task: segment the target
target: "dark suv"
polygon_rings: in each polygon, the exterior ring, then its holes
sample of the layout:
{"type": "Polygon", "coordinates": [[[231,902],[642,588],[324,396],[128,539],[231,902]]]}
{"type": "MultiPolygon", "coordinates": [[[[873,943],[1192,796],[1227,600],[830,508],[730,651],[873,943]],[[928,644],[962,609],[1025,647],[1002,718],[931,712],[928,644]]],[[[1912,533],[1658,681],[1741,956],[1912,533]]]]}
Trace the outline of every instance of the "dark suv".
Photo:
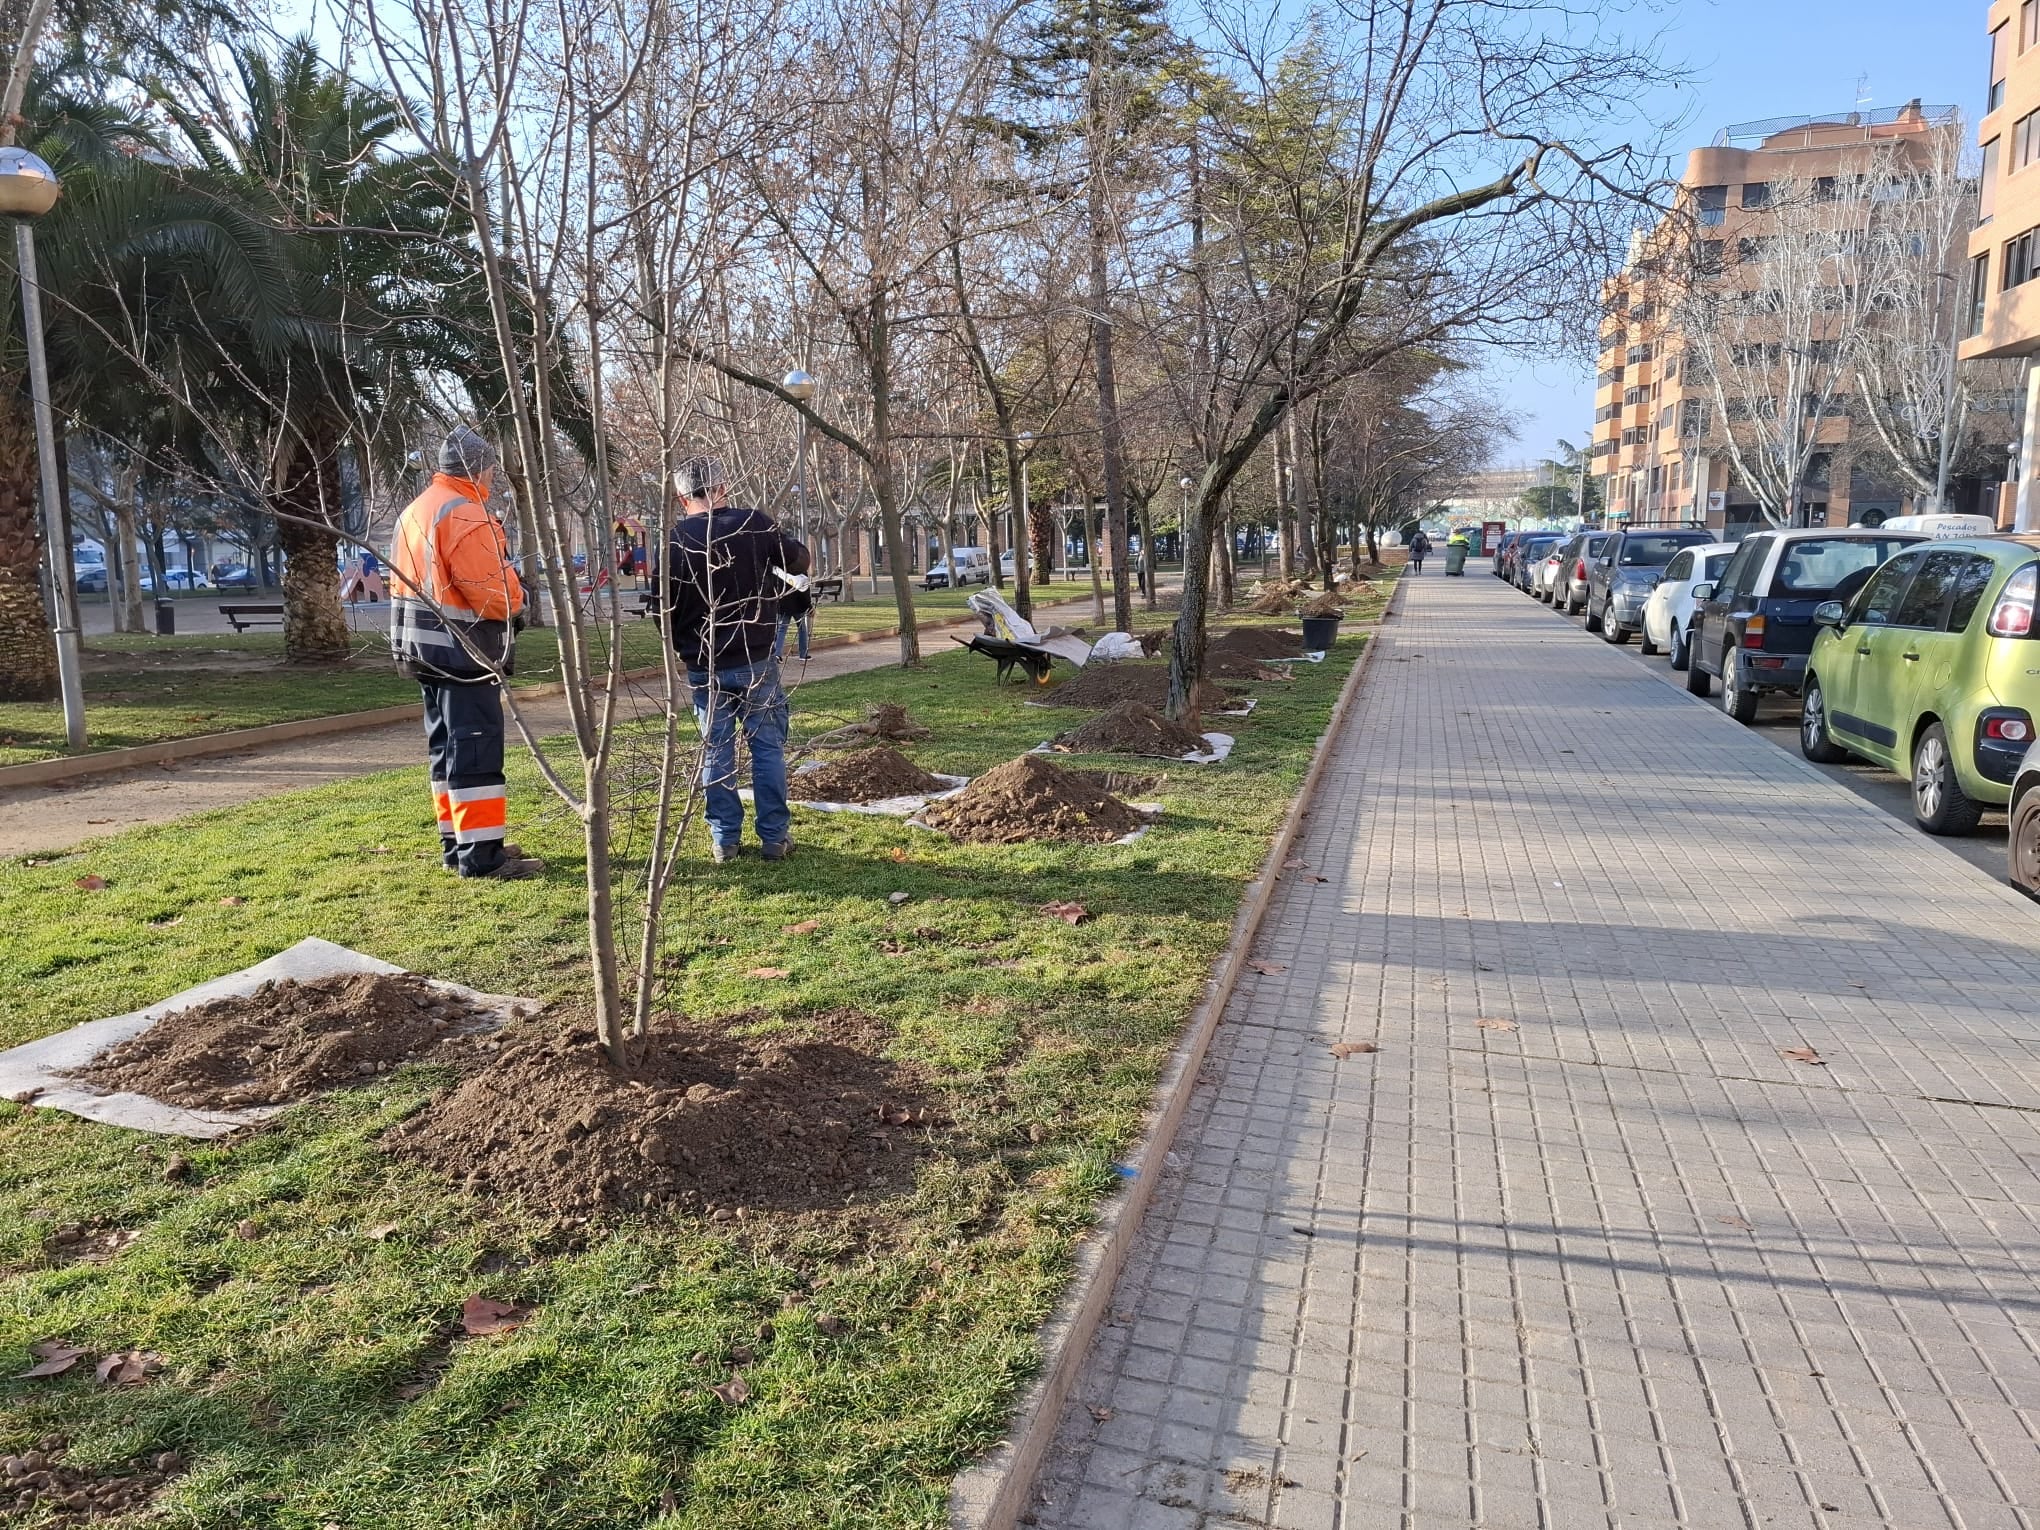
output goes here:
{"type": "Polygon", "coordinates": [[[1608,642],[1622,644],[1641,627],[1644,606],[1662,577],[1665,566],[1685,548],[1711,543],[1713,534],[1703,529],[1641,529],[1621,531],[1610,539],[1590,568],[1585,618],[1586,631],[1601,631],[1608,642]]]}
{"type": "Polygon", "coordinates": [[[1758,532],[1744,539],[1715,584],[1695,587],[1687,687],[1694,695],[1708,696],[1714,677],[1722,679],[1724,710],[1745,724],[1754,722],[1762,692],[1799,691],[1816,632],[1813,610],[1825,601],[1849,601],[1879,566],[1904,547],[1926,539],[1918,533],[1810,528],[1758,532]]]}

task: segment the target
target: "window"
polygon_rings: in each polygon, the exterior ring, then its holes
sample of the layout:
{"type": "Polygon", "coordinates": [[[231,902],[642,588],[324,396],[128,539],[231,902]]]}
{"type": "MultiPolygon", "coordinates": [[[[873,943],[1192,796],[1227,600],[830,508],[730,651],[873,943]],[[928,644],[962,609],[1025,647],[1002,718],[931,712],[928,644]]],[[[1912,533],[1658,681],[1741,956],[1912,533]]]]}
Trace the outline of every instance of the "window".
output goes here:
{"type": "Polygon", "coordinates": [[[1695,200],[1698,221],[1701,226],[1708,227],[1720,226],[1724,222],[1727,193],[1725,184],[1696,187],[1695,200]]]}
{"type": "Polygon", "coordinates": [[[1682,581],[1691,577],[1693,558],[1691,550],[1681,551],[1667,566],[1664,577],[1668,581],[1682,581]]]}
{"type": "Polygon", "coordinates": [[[2029,229],[2006,244],[2004,248],[2001,289],[2008,290],[2024,284],[2040,272],[2036,270],[2036,254],[2040,254],[2040,238],[2040,229],[2029,229]]]}
{"type": "Polygon", "coordinates": [[[1840,184],[1835,176],[1821,176],[1813,179],[1814,201],[1826,203],[1839,201],[1841,196],[1840,184]]]}
{"type": "Polygon", "coordinates": [[[1876,567],[1908,545],[1901,540],[1813,537],[1789,542],[1772,581],[1771,594],[1806,599],[1831,599],[1844,579],[1858,571],[1876,567]]]}
{"type": "Polygon", "coordinates": [[[1771,197],[1771,183],[1744,183],[1741,188],[1741,207],[1747,210],[1763,209],[1770,205],[1771,197]]]}
{"type": "Polygon", "coordinates": [[[1990,35],[1990,65],[1986,112],[1995,111],[2003,105],[2006,75],[2008,70],[2009,36],[2008,25],[2000,25],[1990,35]]]}
{"type": "Polygon", "coordinates": [[[1968,555],[1954,583],[1945,630],[1953,633],[1965,632],[1996,571],[1996,565],[1992,559],[1978,555],[1968,555]]]}
{"type": "Polygon", "coordinates": [[[1890,624],[1906,584],[1924,556],[1924,553],[1914,553],[1893,559],[1877,572],[1864,587],[1856,602],[1852,620],[1863,624],[1881,626],[1890,624]]]}
{"type": "Polygon", "coordinates": [[[1755,571],[1768,554],[1773,538],[1760,536],[1746,539],[1717,580],[1716,598],[1741,593],[1752,587],[1755,581],[1755,571]]]}
{"type": "Polygon", "coordinates": [[[2040,112],[2030,112],[2015,122],[2011,135],[2012,157],[2009,172],[2014,174],[2032,164],[2040,155],[2040,112]]]}
{"type": "MultiPolygon", "coordinates": [[[[1693,538],[1667,534],[1633,534],[1623,537],[1618,556],[1619,567],[1656,567],[1668,564],[1677,556],[1691,556],[1680,549],[1690,548],[1693,538]]],[[[1667,568],[1666,578],[1674,577],[1667,568]]]]}
{"type": "Polygon", "coordinates": [[[1760,263],[1768,259],[1772,240],[1761,236],[1748,236],[1737,239],[1737,258],[1740,263],[1760,263]]]}
{"type": "Polygon", "coordinates": [[[1995,137],[1983,146],[1979,185],[1978,224],[1988,223],[1994,216],[1996,183],[2000,168],[2000,139],[1995,137]]]}
{"type": "Polygon", "coordinates": [[[1604,387],[1620,382],[1624,375],[1624,369],[1619,366],[1602,369],[1597,375],[1597,386],[1604,387]]]}
{"type": "Polygon", "coordinates": [[[1629,347],[1626,354],[1626,363],[1632,365],[1650,361],[1652,352],[1650,345],[1646,344],[1642,344],[1629,347]]]}
{"type": "Polygon", "coordinates": [[[2023,0],[2020,11],[2020,18],[2018,51],[2022,54],[2040,40],[2040,0],[2023,0]]]}
{"type": "Polygon", "coordinates": [[[1892,619],[1892,625],[1938,631],[1941,627],[1945,609],[1959,581],[1964,565],[1971,555],[1955,551],[1937,550],[1927,554],[1924,562],[1903,596],[1892,619]]]}
{"type": "Polygon", "coordinates": [[[1708,413],[1705,402],[1698,399],[1687,399],[1680,402],[1679,434],[1684,437],[1698,437],[1706,433],[1708,413]]]}
{"type": "Polygon", "coordinates": [[[1641,386],[1634,386],[1626,389],[1624,395],[1623,402],[1625,406],[1634,406],[1643,402],[1645,398],[1646,390],[1641,386]]]}
{"type": "Polygon", "coordinates": [[[1970,337],[1980,334],[1983,330],[1989,278],[1989,258],[1987,254],[1974,257],[1971,264],[1968,312],[1965,334],[1970,337]]]}
{"type": "Polygon", "coordinates": [[[1719,276],[1724,269],[1725,241],[1718,239],[1700,240],[1696,247],[1694,266],[1696,274],[1704,277],[1719,276]]]}

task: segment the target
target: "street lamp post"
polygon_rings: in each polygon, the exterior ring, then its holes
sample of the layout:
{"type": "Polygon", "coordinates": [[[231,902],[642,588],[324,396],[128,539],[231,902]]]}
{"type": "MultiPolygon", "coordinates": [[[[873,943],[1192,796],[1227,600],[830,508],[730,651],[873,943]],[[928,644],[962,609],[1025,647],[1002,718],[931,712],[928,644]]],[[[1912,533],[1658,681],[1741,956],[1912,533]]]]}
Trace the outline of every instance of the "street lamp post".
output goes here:
{"type": "Polygon", "coordinates": [[[51,612],[67,741],[72,750],[82,749],[88,741],[83,701],[78,615],[62,512],[32,221],[54,207],[62,188],[52,168],[36,155],[14,146],[0,148],[0,214],[14,221],[37,447],[51,612]]]}
{"type": "MultiPolygon", "coordinates": [[[[800,540],[806,544],[809,534],[807,492],[808,422],[806,412],[799,412],[797,456],[798,462],[796,485],[797,516],[800,540]]],[[[813,375],[796,367],[783,378],[782,387],[789,396],[804,404],[811,400],[817,390],[817,381],[813,375]]]]}

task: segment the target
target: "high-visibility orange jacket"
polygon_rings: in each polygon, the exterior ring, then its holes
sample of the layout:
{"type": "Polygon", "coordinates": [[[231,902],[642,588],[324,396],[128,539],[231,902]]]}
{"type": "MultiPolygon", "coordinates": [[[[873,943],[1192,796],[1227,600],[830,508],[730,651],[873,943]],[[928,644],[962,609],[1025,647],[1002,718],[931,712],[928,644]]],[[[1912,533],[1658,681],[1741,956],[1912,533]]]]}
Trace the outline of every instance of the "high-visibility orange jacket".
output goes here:
{"type": "Polygon", "coordinates": [[[473,481],[439,473],[399,519],[389,556],[393,653],[404,672],[422,680],[480,681],[506,668],[510,649],[508,623],[523,611],[524,595],[501,525],[485,510],[483,491],[473,481]]]}

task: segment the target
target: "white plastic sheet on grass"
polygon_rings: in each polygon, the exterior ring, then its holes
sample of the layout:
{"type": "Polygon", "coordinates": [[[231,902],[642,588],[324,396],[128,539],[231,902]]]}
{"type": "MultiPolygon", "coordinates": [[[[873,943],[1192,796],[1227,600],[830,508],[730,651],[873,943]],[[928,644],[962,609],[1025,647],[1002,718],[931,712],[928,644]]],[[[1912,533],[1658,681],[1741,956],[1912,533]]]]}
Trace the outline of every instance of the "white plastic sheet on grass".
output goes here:
{"type": "MultiPolygon", "coordinates": [[[[1161,761],[1173,760],[1195,764],[1212,764],[1224,761],[1233,750],[1235,739],[1229,734],[1210,732],[1202,735],[1206,745],[1205,750],[1187,752],[1179,756],[1139,755],[1133,758],[1161,761]]],[[[1052,739],[1036,746],[1029,752],[1037,754],[1084,752],[1058,749],[1052,739]]]]}
{"type": "MultiPolygon", "coordinates": [[[[406,969],[319,938],[309,938],[266,960],[200,984],[140,1010],[80,1024],[0,1053],[0,1098],[33,1095],[27,1102],[35,1107],[57,1109],[95,1122],[174,1136],[214,1140],[278,1113],[282,1105],[229,1110],[191,1110],[136,1093],[106,1093],[69,1077],[112,1048],[141,1034],[163,1017],[217,999],[252,994],[267,981],[304,980],[361,973],[395,975],[406,969]]],[[[485,994],[450,983],[428,979],[433,987],[505,1017],[537,1006],[513,996],[485,994]]]]}
{"type": "MultiPolygon", "coordinates": [[[[933,772],[943,789],[932,793],[904,795],[861,803],[837,802],[788,798],[790,805],[822,811],[898,817],[907,817],[922,811],[929,803],[953,796],[967,785],[970,778],[933,772]]],[[[796,769],[796,776],[822,768],[823,761],[805,763],[796,769]]],[[[751,788],[743,788],[738,792],[741,799],[748,802],[755,800],[751,788]]]]}

